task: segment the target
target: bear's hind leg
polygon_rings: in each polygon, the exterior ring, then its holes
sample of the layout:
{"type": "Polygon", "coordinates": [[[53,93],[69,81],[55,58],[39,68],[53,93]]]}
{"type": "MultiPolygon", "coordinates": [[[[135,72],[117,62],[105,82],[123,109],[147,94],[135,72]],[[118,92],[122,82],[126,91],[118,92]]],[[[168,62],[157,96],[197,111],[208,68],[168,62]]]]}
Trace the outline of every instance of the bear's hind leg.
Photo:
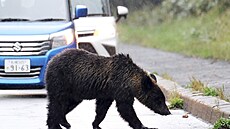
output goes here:
{"type": "Polygon", "coordinates": [[[97,99],[96,102],[96,114],[94,122],[92,123],[93,127],[93,129],[101,129],[99,126],[99,125],[103,120],[105,117],[107,112],[113,101],[113,99],[97,99]]]}
{"type": "Polygon", "coordinates": [[[63,113],[61,117],[60,124],[65,127],[65,128],[70,129],[71,126],[68,122],[66,118],[66,115],[71,111],[78,105],[82,102],[82,100],[76,101],[72,99],[67,100],[69,101],[65,101],[65,102],[62,106],[63,113]]]}
{"type": "Polygon", "coordinates": [[[60,108],[56,108],[59,107],[60,107],[56,101],[50,101],[50,104],[49,102],[47,109],[48,107],[48,116],[47,121],[48,129],[62,129],[59,124],[60,116],[60,112],[61,112],[60,108]]]}

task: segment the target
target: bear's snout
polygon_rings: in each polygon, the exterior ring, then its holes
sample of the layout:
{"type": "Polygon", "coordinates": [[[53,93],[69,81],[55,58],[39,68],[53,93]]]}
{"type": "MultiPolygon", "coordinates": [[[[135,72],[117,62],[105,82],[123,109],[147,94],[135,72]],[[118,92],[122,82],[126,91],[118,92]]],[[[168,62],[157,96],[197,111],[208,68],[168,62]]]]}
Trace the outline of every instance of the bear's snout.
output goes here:
{"type": "Polygon", "coordinates": [[[170,115],[172,113],[168,110],[167,110],[160,115],[170,115]]]}
{"type": "Polygon", "coordinates": [[[167,107],[166,109],[160,110],[155,110],[154,112],[159,114],[162,115],[170,115],[171,113],[167,107]]]}

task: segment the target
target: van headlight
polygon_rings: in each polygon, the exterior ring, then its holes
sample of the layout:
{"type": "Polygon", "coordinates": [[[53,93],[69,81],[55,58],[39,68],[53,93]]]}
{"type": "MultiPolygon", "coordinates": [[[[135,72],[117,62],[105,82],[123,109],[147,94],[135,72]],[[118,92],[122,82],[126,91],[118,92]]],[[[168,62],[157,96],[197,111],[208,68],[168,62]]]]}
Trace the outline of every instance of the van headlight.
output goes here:
{"type": "Polygon", "coordinates": [[[105,25],[97,28],[96,29],[94,33],[94,36],[98,36],[109,37],[115,37],[116,35],[116,27],[114,26],[109,25],[105,25]]]}
{"type": "Polygon", "coordinates": [[[73,29],[69,29],[55,33],[51,34],[50,37],[52,44],[52,48],[56,48],[62,46],[67,45],[73,42],[74,40],[74,33],[73,29]]]}

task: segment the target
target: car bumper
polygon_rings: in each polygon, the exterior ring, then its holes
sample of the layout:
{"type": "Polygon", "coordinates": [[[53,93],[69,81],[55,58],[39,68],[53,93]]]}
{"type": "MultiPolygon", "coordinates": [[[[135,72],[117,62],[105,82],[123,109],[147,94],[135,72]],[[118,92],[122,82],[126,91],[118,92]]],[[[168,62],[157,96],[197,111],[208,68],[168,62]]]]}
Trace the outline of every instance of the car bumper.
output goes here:
{"type": "Polygon", "coordinates": [[[67,48],[76,48],[76,43],[73,43],[66,46],[61,47],[53,49],[52,49],[45,54],[46,55],[38,56],[0,56],[0,67],[2,68],[0,72],[0,88],[43,88],[45,87],[45,83],[44,80],[46,67],[48,63],[49,60],[54,56],[63,50],[67,48]],[[39,70],[35,72],[39,72],[38,76],[30,76],[32,75],[26,76],[15,76],[11,77],[7,76],[1,76],[1,73],[5,75],[4,70],[4,60],[6,59],[29,59],[30,61],[31,68],[39,69],[39,70]]]}

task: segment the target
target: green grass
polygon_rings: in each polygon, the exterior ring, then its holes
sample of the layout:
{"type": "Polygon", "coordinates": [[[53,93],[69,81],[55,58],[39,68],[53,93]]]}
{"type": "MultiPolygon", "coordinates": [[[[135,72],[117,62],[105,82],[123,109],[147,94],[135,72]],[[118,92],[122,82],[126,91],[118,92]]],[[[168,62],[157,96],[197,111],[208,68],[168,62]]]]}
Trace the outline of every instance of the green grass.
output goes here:
{"type": "Polygon", "coordinates": [[[119,23],[118,25],[119,37],[122,42],[139,44],[144,46],[156,48],[167,51],[175,52],[191,56],[196,56],[204,58],[212,58],[217,59],[226,60],[230,61],[230,28],[230,9],[220,14],[217,9],[213,9],[212,11],[199,17],[191,17],[183,19],[166,21],[161,23],[157,23],[155,17],[158,17],[156,13],[152,13],[147,11],[141,13],[139,12],[130,14],[129,17],[125,23],[119,23]]]}
{"type": "Polygon", "coordinates": [[[215,122],[214,127],[213,129],[230,129],[230,119],[225,118],[221,118],[215,122]]]}
{"type": "Polygon", "coordinates": [[[216,96],[223,100],[230,102],[229,101],[229,100],[224,94],[224,86],[221,88],[217,88],[209,87],[199,80],[193,77],[190,81],[190,83],[186,86],[189,88],[190,88],[195,91],[198,91],[202,92],[205,96],[216,96]]]}
{"type": "Polygon", "coordinates": [[[160,76],[163,78],[168,80],[173,81],[173,79],[168,73],[164,73],[160,76]]]}
{"type": "Polygon", "coordinates": [[[170,100],[168,100],[170,104],[169,107],[169,109],[183,109],[183,105],[184,101],[183,100],[180,96],[178,92],[174,91],[170,94],[169,99],[170,100]]]}
{"type": "Polygon", "coordinates": [[[200,91],[201,92],[206,96],[218,96],[219,94],[217,89],[210,87],[206,86],[204,83],[197,79],[194,78],[194,77],[190,80],[190,84],[188,84],[188,87],[193,89],[192,90],[196,91],[200,91]]]}
{"type": "Polygon", "coordinates": [[[203,91],[205,96],[218,96],[218,91],[216,89],[209,87],[204,87],[203,91]]]}

